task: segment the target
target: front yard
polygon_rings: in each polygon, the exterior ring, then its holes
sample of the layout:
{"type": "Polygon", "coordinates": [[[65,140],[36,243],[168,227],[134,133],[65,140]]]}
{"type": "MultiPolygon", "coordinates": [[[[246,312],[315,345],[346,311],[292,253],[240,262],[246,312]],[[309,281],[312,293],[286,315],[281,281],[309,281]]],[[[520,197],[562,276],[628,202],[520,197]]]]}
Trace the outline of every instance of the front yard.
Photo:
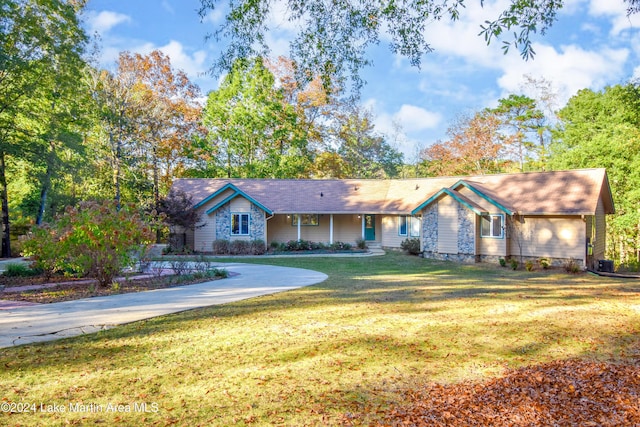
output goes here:
{"type": "MultiPolygon", "coordinates": [[[[103,424],[142,425],[284,425],[389,424],[418,409],[404,404],[408,397],[441,387],[469,389],[484,382],[512,378],[513,369],[532,367],[532,382],[546,379],[535,367],[548,363],[565,376],[570,375],[560,362],[585,369],[583,362],[613,362],[598,366],[604,374],[590,378],[607,378],[605,366],[637,383],[640,351],[640,280],[605,278],[589,274],[569,275],[562,270],[527,272],[491,266],[463,266],[391,253],[383,257],[340,258],[251,259],[245,261],[314,269],[328,274],[330,279],[318,285],[284,293],[139,322],[99,333],[55,342],[0,350],[0,386],[3,408],[23,409],[22,413],[2,414],[2,424],[15,425],[103,424]]],[[[619,393],[637,409],[639,389],[619,393]]],[[[580,391],[580,381],[568,382],[574,389],[580,391]]]]}

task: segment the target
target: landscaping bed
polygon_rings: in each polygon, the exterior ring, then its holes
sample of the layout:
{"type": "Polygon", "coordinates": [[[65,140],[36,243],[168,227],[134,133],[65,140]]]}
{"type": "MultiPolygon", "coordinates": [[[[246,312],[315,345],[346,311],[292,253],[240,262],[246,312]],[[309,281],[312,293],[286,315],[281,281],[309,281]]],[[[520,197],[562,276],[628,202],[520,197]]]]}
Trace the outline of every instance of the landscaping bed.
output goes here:
{"type": "Polygon", "coordinates": [[[0,292],[0,299],[38,303],[50,303],[67,301],[86,298],[144,291],[194,284],[224,278],[228,273],[224,270],[211,270],[211,273],[182,274],[144,275],[135,275],[119,278],[109,286],[99,286],[95,280],[72,278],[65,276],[57,276],[47,279],[43,276],[15,277],[0,276],[0,286],[4,286],[4,290],[0,292]]]}

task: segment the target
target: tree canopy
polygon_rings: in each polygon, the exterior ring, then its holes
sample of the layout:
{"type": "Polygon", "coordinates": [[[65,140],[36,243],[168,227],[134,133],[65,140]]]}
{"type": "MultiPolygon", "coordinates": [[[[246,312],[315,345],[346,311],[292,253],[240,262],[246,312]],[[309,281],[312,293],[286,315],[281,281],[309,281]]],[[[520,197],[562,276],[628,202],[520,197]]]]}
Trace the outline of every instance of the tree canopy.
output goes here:
{"type": "MultiPolygon", "coordinates": [[[[465,12],[465,0],[410,0],[359,2],[344,0],[287,0],[283,9],[286,13],[281,18],[296,25],[298,32],[290,45],[290,55],[298,65],[298,78],[309,79],[320,74],[328,84],[332,78],[349,76],[357,89],[362,83],[359,73],[362,68],[371,64],[371,59],[367,55],[367,49],[388,39],[392,52],[408,58],[412,65],[419,66],[424,55],[432,51],[428,26],[432,21],[443,20],[457,21],[465,12]]],[[[237,59],[258,56],[268,56],[269,51],[267,34],[272,30],[269,16],[278,2],[271,0],[202,0],[199,12],[202,17],[213,11],[225,13],[225,21],[211,36],[217,41],[225,41],[227,46],[214,66],[214,70],[223,71],[229,70],[237,59]]],[[[535,54],[530,38],[533,33],[543,33],[552,26],[564,4],[562,0],[540,0],[518,1],[513,0],[494,20],[479,23],[478,32],[489,44],[497,39],[503,41],[503,48],[506,52],[512,47],[518,49],[524,58],[530,58],[535,54]]],[[[640,0],[624,0],[629,14],[637,13],[640,6],[640,0]]],[[[481,6],[485,4],[486,0],[480,0],[481,6]]]]}

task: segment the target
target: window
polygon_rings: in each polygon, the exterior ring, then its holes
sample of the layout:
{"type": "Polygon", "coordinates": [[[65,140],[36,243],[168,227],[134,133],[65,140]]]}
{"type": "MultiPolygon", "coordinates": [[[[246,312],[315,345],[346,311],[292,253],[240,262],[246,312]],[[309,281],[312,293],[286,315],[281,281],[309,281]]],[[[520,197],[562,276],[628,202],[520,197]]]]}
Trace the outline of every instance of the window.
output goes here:
{"type": "Polygon", "coordinates": [[[420,232],[421,224],[420,218],[416,217],[411,217],[411,225],[410,236],[413,237],[418,237],[420,236],[420,232]]]}
{"type": "Polygon", "coordinates": [[[481,237],[499,238],[503,238],[503,223],[504,219],[503,215],[489,215],[481,217],[481,237]]]}
{"type": "Polygon", "coordinates": [[[405,236],[409,235],[412,237],[420,237],[420,219],[416,217],[406,216],[398,216],[398,236],[405,236]]]}
{"type": "Polygon", "coordinates": [[[398,219],[398,235],[401,236],[407,236],[407,217],[405,216],[399,216],[398,219]]]}
{"type": "Polygon", "coordinates": [[[298,226],[298,217],[300,217],[300,221],[301,226],[319,226],[319,214],[302,214],[298,215],[292,215],[292,226],[298,226]]]}
{"type": "Polygon", "coordinates": [[[248,213],[238,213],[232,214],[231,235],[249,235],[249,217],[250,217],[248,213]]]}

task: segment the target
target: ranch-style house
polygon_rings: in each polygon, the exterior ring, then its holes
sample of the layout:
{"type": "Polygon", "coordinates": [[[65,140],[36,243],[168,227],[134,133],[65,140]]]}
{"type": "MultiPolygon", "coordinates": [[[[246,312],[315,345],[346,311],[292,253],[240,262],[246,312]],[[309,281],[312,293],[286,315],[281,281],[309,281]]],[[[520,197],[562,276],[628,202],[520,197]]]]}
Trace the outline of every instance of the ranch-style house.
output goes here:
{"type": "Polygon", "coordinates": [[[614,213],[612,194],[605,169],[574,170],[454,177],[385,180],[341,179],[318,180],[258,179],[177,179],[171,188],[191,195],[204,223],[193,231],[187,231],[187,245],[197,251],[210,252],[216,239],[232,240],[237,239],[262,240],[267,244],[301,239],[325,243],[366,241],[368,245],[386,248],[400,248],[401,242],[408,238],[419,238],[423,257],[464,262],[496,262],[499,258],[520,257],[535,260],[545,258],[558,265],[572,258],[585,268],[595,268],[605,252],[606,215],[614,213]]]}

